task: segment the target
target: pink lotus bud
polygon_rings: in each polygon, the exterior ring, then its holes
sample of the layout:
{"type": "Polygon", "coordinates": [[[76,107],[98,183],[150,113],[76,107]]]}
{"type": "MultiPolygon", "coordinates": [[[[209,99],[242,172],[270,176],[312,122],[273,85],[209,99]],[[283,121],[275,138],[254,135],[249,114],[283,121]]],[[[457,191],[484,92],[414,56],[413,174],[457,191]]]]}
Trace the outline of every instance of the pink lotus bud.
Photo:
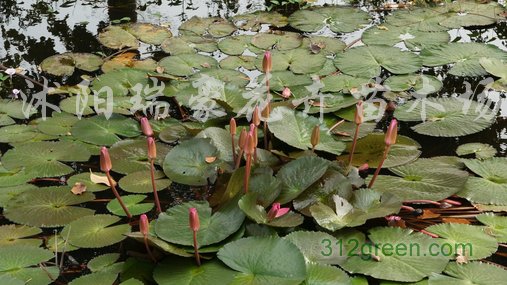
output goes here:
{"type": "Polygon", "coordinates": [[[396,143],[397,137],[397,120],[393,118],[391,121],[387,131],[385,135],[385,144],[388,146],[390,146],[396,143]]]}
{"type": "Polygon", "coordinates": [[[245,128],[243,128],[240,134],[240,136],[238,142],[239,147],[244,150],[246,146],[246,142],[248,133],[247,132],[245,128]]]}
{"type": "Polygon", "coordinates": [[[263,61],[263,69],[264,73],[270,73],[272,69],[272,62],[271,55],[270,51],[265,51],[263,61]]]}
{"type": "Polygon", "coordinates": [[[360,101],[358,101],[356,105],[355,116],[355,124],[359,125],[363,123],[364,119],[364,115],[363,102],[361,99],[360,101]]]}
{"type": "Polygon", "coordinates": [[[256,145],[256,143],[254,139],[254,135],[255,131],[254,132],[250,131],[247,136],[246,143],[244,151],[246,155],[253,155],[255,151],[256,145]]]}
{"type": "Polygon", "coordinates": [[[141,127],[142,131],[145,136],[152,137],[154,134],[151,126],[147,118],[146,117],[142,117],[140,121],[141,123],[141,127]]]}
{"type": "Polygon", "coordinates": [[[156,159],[157,155],[156,144],[154,139],[152,138],[154,137],[149,137],[147,138],[148,146],[148,158],[151,159],[156,159]]]}
{"type": "Polygon", "coordinates": [[[285,87],[282,92],[281,94],[283,98],[288,99],[291,95],[292,94],[290,89],[287,87],[285,87]]]}
{"type": "Polygon", "coordinates": [[[255,126],[259,126],[260,124],[260,113],[259,108],[260,107],[256,106],[255,107],[252,114],[252,121],[251,121],[255,126]]]}
{"type": "Polygon", "coordinates": [[[190,227],[192,230],[192,231],[196,232],[198,231],[200,227],[200,223],[198,213],[196,208],[190,208],[189,211],[189,221],[190,227]]]}
{"type": "Polygon", "coordinates": [[[369,170],[369,166],[368,163],[366,163],[362,164],[360,167],[359,165],[358,172],[362,172],[367,171],[369,170]]]}
{"type": "Polygon", "coordinates": [[[236,135],[237,129],[237,127],[236,122],[234,118],[231,118],[230,121],[230,134],[232,135],[236,135]]]}
{"type": "Polygon", "coordinates": [[[280,203],[273,203],[273,204],[270,210],[267,215],[268,221],[270,221],[274,219],[282,216],[288,213],[290,209],[291,208],[282,208],[280,207],[280,203]]]}
{"type": "Polygon", "coordinates": [[[101,171],[105,172],[109,172],[112,168],[112,165],[108,150],[106,147],[102,147],[100,151],[100,167],[101,171]]]}
{"type": "Polygon", "coordinates": [[[142,214],[140,217],[139,225],[140,231],[144,236],[147,236],[149,232],[149,222],[148,218],[146,214],[142,214]]]}

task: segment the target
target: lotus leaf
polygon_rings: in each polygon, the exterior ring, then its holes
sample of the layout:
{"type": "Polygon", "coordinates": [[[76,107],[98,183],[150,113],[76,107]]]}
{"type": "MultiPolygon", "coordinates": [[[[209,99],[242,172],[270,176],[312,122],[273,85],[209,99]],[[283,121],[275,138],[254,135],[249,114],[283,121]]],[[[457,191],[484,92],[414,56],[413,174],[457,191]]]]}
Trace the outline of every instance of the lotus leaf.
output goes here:
{"type": "Polygon", "coordinates": [[[288,20],[290,25],[295,28],[305,32],[316,32],[327,26],[328,26],[330,30],[336,33],[345,33],[352,32],[368,24],[369,22],[369,15],[365,12],[360,10],[347,7],[319,7],[314,9],[306,9],[297,11],[290,16],[288,20]]]}
{"type": "Polygon", "coordinates": [[[470,263],[460,264],[453,262],[448,264],[444,271],[448,276],[440,274],[435,274],[429,278],[429,284],[432,285],[461,284],[494,285],[503,285],[507,277],[507,271],[503,268],[493,264],[489,263],[475,261],[470,263]]]}
{"type": "Polygon", "coordinates": [[[202,284],[217,285],[230,284],[236,273],[232,270],[226,267],[220,262],[215,260],[204,263],[199,268],[195,263],[188,259],[167,258],[154,269],[153,277],[158,284],[163,285],[179,284],[180,285],[195,285],[202,284]]]}
{"type": "Polygon", "coordinates": [[[82,217],[72,222],[65,226],[61,233],[62,236],[67,237],[68,235],[68,242],[72,245],[83,248],[99,248],[115,244],[125,239],[126,238],[125,234],[129,233],[131,229],[130,225],[126,224],[122,224],[113,226],[112,225],[120,221],[120,218],[115,216],[109,215],[102,214],[98,215],[91,215],[82,217]]]}
{"type": "MultiPolygon", "coordinates": [[[[152,187],[151,176],[150,171],[139,171],[137,172],[133,172],[123,177],[119,180],[119,184],[121,188],[125,191],[132,193],[153,193],[152,187]]],[[[171,185],[171,180],[167,179],[162,171],[155,171],[154,175],[156,188],[158,192],[159,191],[166,189],[171,185]]]]}
{"type": "Polygon", "coordinates": [[[456,150],[456,154],[460,156],[468,155],[470,154],[474,154],[476,158],[481,159],[487,159],[495,156],[497,152],[495,148],[492,146],[488,144],[480,143],[466,143],[468,144],[463,144],[459,146],[456,150]]]}
{"type": "Polygon", "coordinates": [[[478,203],[501,205],[507,205],[507,159],[503,158],[491,158],[483,161],[479,160],[465,160],[465,166],[480,177],[470,177],[467,181],[463,190],[456,195],[463,197],[473,202],[478,203]]]}

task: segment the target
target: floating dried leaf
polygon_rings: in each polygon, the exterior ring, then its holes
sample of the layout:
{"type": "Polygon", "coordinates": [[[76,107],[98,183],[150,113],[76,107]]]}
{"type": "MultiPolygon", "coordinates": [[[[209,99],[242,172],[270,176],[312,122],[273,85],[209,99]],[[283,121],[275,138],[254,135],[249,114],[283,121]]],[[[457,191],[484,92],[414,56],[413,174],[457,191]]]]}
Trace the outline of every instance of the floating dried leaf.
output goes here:
{"type": "Polygon", "coordinates": [[[85,184],[80,182],[76,182],[73,187],[72,186],[71,192],[76,195],[82,195],[85,191],[86,193],[86,188],[87,188],[85,184]]]}

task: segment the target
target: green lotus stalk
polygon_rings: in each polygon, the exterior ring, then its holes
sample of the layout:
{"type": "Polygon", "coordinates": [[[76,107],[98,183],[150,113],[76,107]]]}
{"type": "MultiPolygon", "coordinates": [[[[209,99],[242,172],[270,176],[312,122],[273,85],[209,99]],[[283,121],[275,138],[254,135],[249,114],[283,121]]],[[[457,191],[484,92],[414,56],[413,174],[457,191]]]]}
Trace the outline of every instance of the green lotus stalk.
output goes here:
{"type": "Polygon", "coordinates": [[[269,145],[268,136],[268,125],[267,123],[269,118],[271,107],[270,102],[271,104],[270,84],[269,79],[272,68],[272,60],[270,51],[265,51],[263,61],[263,70],[265,74],[266,80],[266,86],[267,92],[266,105],[263,110],[264,124],[263,122],[264,140],[264,149],[268,149],[269,145]]]}
{"type": "Polygon", "coordinates": [[[320,140],[320,129],[319,125],[317,125],[313,128],[311,137],[312,151],[313,153],[315,150],[315,148],[318,144],[320,140]]]}
{"type": "Polygon", "coordinates": [[[157,211],[157,214],[160,214],[162,212],[161,205],[159,199],[155,181],[155,166],[154,166],[157,155],[155,139],[154,141],[153,137],[149,137],[147,138],[148,148],[148,157],[150,165],[150,172],[152,188],[154,196],[154,199],[157,211]]]}
{"type": "Polygon", "coordinates": [[[235,138],[237,130],[237,127],[236,122],[234,118],[231,118],[230,121],[230,130],[231,140],[233,159],[234,164],[236,161],[236,153],[235,138]]]}
{"type": "Polygon", "coordinates": [[[199,266],[201,265],[200,256],[198,250],[197,233],[200,227],[200,222],[197,210],[196,208],[190,208],[189,211],[189,224],[193,234],[193,238],[194,254],[197,265],[199,266]]]}
{"type": "Polygon", "coordinates": [[[142,214],[140,217],[139,226],[141,234],[142,232],[144,242],[147,252],[154,263],[157,261],[152,252],[149,246],[148,238],[149,232],[149,221],[147,216],[145,215],[147,214],[142,214]]]}
{"type": "Polygon", "coordinates": [[[251,129],[247,136],[245,149],[246,159],[246,163],[244,179],[244,190],[245,194],[248,193],[249,184],[249,180],[251,172],[252,157],[255,151],[255,147],[256,143],[255,144],[254,137],[255,127],[252,123],[251,125],[251,129]]]}
{"type": "Polygon", "coordinates": [[[108,150],[106,147],[102,147],[100,153],[100,165],[101,171],[105,172],[107,178],[113,193],[124,211],[126,215],[129,219],[132,218],[132,217],[128,209],[125,205],[115,186],[115,183],[110,173],[111,169],[112,169],[112,165],[108,150]]]}
{"type": "Polygon", "coordinates": [[[356,125],[354,136],[349,157],[348,166],[350,169],[350,167],[352,163],[353,157],[355,150],[359,133],[360,125],[363,123],[364,119],[363,101],[361,100],[359,101],[358,101],[356,105],[355,116],[354,120],[356,125]]]}
{"type": "MultiPolygon", "coordinates": [[[[254,161],[257,161],[257,151],[258,135],[258,129],[261,121],[260,118],[261,115],[258,106],[256,106],[253,111],[251,123],[255,126],[253,130],[254,140],[256,143],[254,151],[254,161]]],[[[252,128],[249,130],[252,131],[252,128]]]]}
{"type": "Polygon", "coordinates": [[[246,146],[247,132],[245,128],[243,128],[238,141],[238,145],[240,149],[240,150],[235,162],[235,169],[239,168],[240,163],[243,156],[244,150],[246,146]]]}
{"type": "Polygon", "coordinates": [[[392,145],[396,143],[397,135],[397,121],[396,119],[392,119],[385,135],[385,148],[382,159],[381,160],[368,186],[368,188],[372,188],[373,185],[380,171],[392,145]]]}

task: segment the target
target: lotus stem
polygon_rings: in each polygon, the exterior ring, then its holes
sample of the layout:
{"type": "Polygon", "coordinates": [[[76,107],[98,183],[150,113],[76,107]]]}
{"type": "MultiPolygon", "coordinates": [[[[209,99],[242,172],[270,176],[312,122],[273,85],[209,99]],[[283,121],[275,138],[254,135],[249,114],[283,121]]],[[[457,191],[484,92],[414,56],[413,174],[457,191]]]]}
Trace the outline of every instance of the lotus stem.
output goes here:
{"type": "Polygon", "coordinates": [[[116,198],[124,211],[126,215],[129,219],[133,217],[132,216],[123,201],[116,188],[114,183],[115,183],[111,176],[109,171],[107,171],[106,174],[108,181],[113,192],[116,198]]]}
{"type": "Polygon", "coordinates": [[[396,143],[397,135],[397,121],[396,119],[392,119],[387,131],[385,135],[385,147],[384,151],[383,156],[368,186],[368,188],[372,188],[373,185],[383,165],[383,164],[387,157],[390,149],[392,145],[396,143]]]}
{"type": "Polygon", "coordinates": [[[249,184],[249,180],[251,172],[252,157],[254,153],[255,148],[254,135],[253,136],[254,131],[252,130],[251,130],[248,135],[246,141],[245,153],[247,158],[245,171],[244,182],[244,188],[245,194],[248,193],[249,184]]]}
{"type": "Polygon", "coordinates": [[[416,211],[415,208],[409,206],[403,205],[402,204],[401,209],[402,209],[412,212],[416,211]]]}
{"type": "Polygon", "coordinates": [[[369,184],[368,183],[368,188],[372,188],[373,185],[376,179],[379,174],[379,173],[382,168],[384,162],[387,157],[387,155],[390,149],[390,146],[386,146],[384,151],[383,156],[372,178],[369,184]]]}
{"type": "Polygon", "coordinates": [[[105,172],[107,178],[110,186],[113,192],[119,203],[129,219],[132,218],[132,217],[128,209],[123,202],[120,195],[119,194],[116,189],[114,180],[112,178],[110,172],[112,168],[112,164],[108,150],[106,147],[102,147],[100,151],[100,165],[101,171],[105,172]]]}
{"type": "Polygon", "coordinates": [[[267,149],[269,148],[268,133],[268,126],[267,121],[269,117],[270,111],[271,94],[270,93],[270,75],[272,68],[272,59],[270,51],[265,51],[263,61],[263,70],[265,74],[266,81],[267,99],[266,98],[267,103],[265,109],[264,107],[263,113],[265,110],[265,118],[263,126],[264,136],[264,148],[267,149]]]}
{"type": "Polygon", "coordinates": [[[155,178],[155,172],[154,159],[149,159],[150,163],[150,171],[151,181],[154,197],[155,204],[157,209],[157,214],[160,214],[162,211],[161,206],[156,187],[155,178]]]}
{"type": "Polygon", "coordinates": [[[412,204],[431,204],[439,206],[441,206],[441,203],[435,201],[429,200],[405,200],[407,201],[403,201],[403,203],[412,204]]]}
{"type": "Polygon", "coordinates": [[[445,202],[452,205],[456,206],[460,206],[463,205],[459,202],[454,200],[448,199],[443,199],[442,202],[445,202]]]}
{"type": "Polygon", "coordinates": [[[231,118],[230,123],[230,129],[231,141],[232,149],[233,161],[235,164],[236,160],[236,154],[235,137],[237,129],[236,122],[234,118],[231,118]]]}
{"type": "Polygon", "coordinates": [[[364,120],[364,116],[363,101],[361,100],[357,102],[356,107],[354,120],[356,125],[354,136],[351,149],[349,156],[348,167],[350,168],[352,163],[357,141],[359,135],[359,131],[360,127],[364,120]]]}
{"type": "Polygon", "coordinates": [[[156,263],[156,259],[153,254],[149,246],[148,238],[149,230],[149,222],[147,217],[146,214],[142,214],[140,217],[139,225],[140,231],[143,235],[143,238],[144,242],[147,252],[154,263],[156,263]]]}
{"type": "Polygon", "coordinates": [[[240,134],[239,140],[238,141],[238,145],[240,149],[240,150],[235,162],[235,169],[239,168],[246,144],[247,134],[247,132],[245,128],[243,128],[240,134]]]}

